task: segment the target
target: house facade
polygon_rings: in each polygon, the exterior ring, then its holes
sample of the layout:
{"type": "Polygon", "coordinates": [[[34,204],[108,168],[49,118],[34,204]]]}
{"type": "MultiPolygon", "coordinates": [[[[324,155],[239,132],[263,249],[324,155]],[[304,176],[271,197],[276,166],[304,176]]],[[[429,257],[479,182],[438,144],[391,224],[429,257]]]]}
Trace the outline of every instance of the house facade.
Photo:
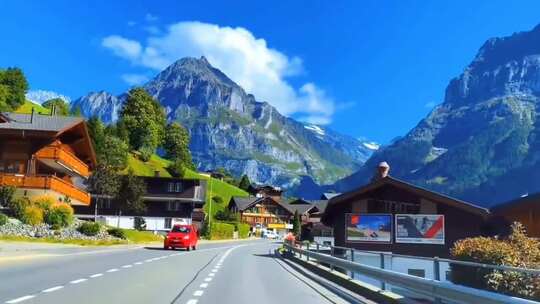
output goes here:
{"type": "Polygon", "coordinates": [[[95,195],[92,199],[92,203],[88,206],[75,207],[76,217],[90,219],[102,222],[108,225],[122,228],[131,229],[135,227],[135,218],[140,217],[145,220],[147,230],[160,231],[166,231],[172,228],[173,224],[195,224],[201,226],[205,216],[203,209],[206,197],[206,181],[198,179],[189,179],[161,177],[156,176],[154,177],[143,177],[146,187],[146,193],[143,198],[146,206],[146,211],[142,214],[120,210],[118,202],[111,198],[95,195]]]}
{"type": "Polygon", "coordinates": [[[86,206],[90,204],[91,200],[90,194],[86,191],[85,183],[96,163],[96,159],[85,121],[81,118],[51,115],[43,115],[32,112],[31,114],[0,113],[0,186],[12,186],[17,188],[16,196],[32,197],[46,195],[56,199],[68,202],[75,206],[86,206]]]}
{"type": "Polygon", "coordinates": [[[497,232],[508,233],[513,222],[519,222],[524,225],[528,235],[531,237],[540,238],[540,193],[527,195],[503,204],[498,205],[491,208],[491,213],[493,214],[494,218],[493,222],[502,228],[497,232]]]}
{"type": "Polygon", "coordinates": [[[370,251],[390,252],[398,254],[431,257],[449,257],[451,248],[455,241],[465,238],[483,235],[489,213],[487,209],[425,189],[384,174],[370,183],[350,192],[344,193],[331,199],[322,218],[322,222],[327,225],[333,227],[336,246],[346,247],[370,251]]]}

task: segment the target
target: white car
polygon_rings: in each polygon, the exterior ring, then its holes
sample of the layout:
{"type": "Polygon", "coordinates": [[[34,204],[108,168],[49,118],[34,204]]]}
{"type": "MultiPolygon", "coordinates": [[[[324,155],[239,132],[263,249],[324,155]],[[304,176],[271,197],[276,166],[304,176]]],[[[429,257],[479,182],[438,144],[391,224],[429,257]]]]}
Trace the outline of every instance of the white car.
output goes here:
{"type": "Polygon", "coordinates": [[[277,239],[279,237],[278,234],[272,231],[266,231],[264,234],[265,238],[272,239],[277,239]]]}

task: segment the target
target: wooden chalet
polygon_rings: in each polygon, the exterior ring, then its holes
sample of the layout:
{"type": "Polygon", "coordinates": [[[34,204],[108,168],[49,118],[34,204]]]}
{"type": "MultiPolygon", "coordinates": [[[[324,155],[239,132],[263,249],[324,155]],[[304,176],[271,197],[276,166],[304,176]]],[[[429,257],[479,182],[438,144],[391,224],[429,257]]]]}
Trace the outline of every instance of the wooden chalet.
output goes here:
{"type": "Polygon", "coordinates": [[[84,183],[97,163],[85,121],[79,117],[72,117],[34,114],[30,114],[0,113],[0,186],[13,186],[17,188],[16,195],[28,196],[49,195],[60,200],[68,201],[73,205],[90,205],[90,195],[85,189],[84,183]]]}
{"type": "Polygon", "coordinates": [[[536,194],[527,195],[511,201],[492,207],[491,212],[496,219],[500,231],[510,232],[510,227],[513,222],[520,222],[526,228],[527,234],[531,237],[540,238],[540,193],[534,193],[536,194]]]}
{"type": "Polygon", "coordinates": [[[321,221],[334,229],[335,245],[363,250],[389,252],[408,255],[448,257],[450,249],[456,240],[483,235],[486,221],[490,215],[488,210],[460,200],[416,186],[392,177],[388,175],[389,166],[385,162],[379,169],[379,175],[368,184],[357,189],[334,197],[330,200],[321,221]]]}
{"type": "Polygon", "coordinates": [[[240,213],[241,221],[249,224],[253,227],[278,228],[285,229],[292,220],[295,211],[288,208],[288,207],[268,195],[267,197],[232,197],[228,207],[231,211],[240,213]]]}

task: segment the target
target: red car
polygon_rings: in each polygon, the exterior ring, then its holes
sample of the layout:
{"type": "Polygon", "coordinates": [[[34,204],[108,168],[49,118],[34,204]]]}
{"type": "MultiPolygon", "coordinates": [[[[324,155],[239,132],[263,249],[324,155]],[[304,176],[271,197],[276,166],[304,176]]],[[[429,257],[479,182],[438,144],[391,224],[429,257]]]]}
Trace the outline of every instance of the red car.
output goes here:
{"type": "Polygon", "coordinates": [[[196,226],[192,225],[174,225],[171,230],[165,237],[164,242],[164,249],[175,248],[184,248],[189,251],[190,249],[196,250],[198,239],[198,235],[196,226]]]}

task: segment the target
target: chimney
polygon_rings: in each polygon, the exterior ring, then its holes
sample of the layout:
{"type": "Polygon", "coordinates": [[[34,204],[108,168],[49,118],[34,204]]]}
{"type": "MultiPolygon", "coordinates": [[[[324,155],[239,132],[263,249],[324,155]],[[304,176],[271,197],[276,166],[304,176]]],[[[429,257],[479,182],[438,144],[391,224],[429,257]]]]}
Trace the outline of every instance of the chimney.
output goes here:
{"type": "Polygon", "coordinates": [[[372,180],[373,181],[387,177],[389,173],[390,167],[388,163],[384,161],[380,163],[379,164],[372,180]]]}
{"type": "Polygon", "coordinates": [[[32,125],[34,117],[34,111],[35,113],[34,107],[32,107],[31,112],[30,122],[32,125]]]}

